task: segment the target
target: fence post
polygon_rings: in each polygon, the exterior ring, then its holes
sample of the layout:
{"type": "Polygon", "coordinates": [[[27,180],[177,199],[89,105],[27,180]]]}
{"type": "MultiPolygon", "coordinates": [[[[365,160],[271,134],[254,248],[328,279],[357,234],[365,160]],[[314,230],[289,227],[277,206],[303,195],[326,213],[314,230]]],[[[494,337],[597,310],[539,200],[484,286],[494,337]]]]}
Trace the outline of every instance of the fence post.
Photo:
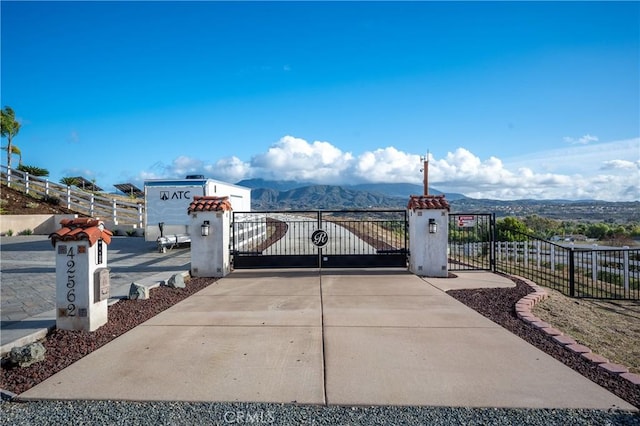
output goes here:
{"type": "Polygon", "coordinates": [[[143,209],[141,204],[138,204],[138,226],[141,228],[143,228],[143,209]]]}
{"type": "Polygon", "coordinates": [[[67,186],[66,193],[67,205],[67,209],[71,209],[71,187],[69,186],[67,186]]]}
{"type": "Polygon", "coordinates": [[[529,266],[529,248],[528,243],[526,240],[523,244],[523,246],[524,254],[523,252],[524,258],[524,266],[527,267],[529,266]]]}
{"type": "Polygon", "coordinates": [[[29,194],[30,186],[29,172],[25,172],[25,193],[28,194],[29,194]]]}
{"type": "Polygon", "coordinates": [[[95,196],[92,192],[90,199],[90,217],[94,217],[95,215],[95,196]]]}
{"type": "Polygon", "coordinates": [[[570,297],[575,297],[575,268],[574,247],[570,247],[568,254],[569,254],[569,293],[570,297]]]}
{"type": "Polygon", "coordinates": [[[45,180],[45,195],[48,196],[49,196],[49,180],[45,180]]]}
{"type": "Polygon", "coordinates": [[[540,240],[536,240],[536,247],[535,251],[536,255],[536,264],[537,268],[540,268],[541,264],[541,244],[540,240]]]}
{"type": "Polygon", "coordinates": [[[493,213],[490,218],[490,225],[489,225],[491,237],[490,236],[491,241],[490,254],[491,270],[496,273],[496,258],[495,247],[496,249],[495,243],[496,239],[495,218],[495,213],[493,213]]]}
{"type": "Polygon", "coordinates": [[[595,248],[598,244],[594,244],[591,253],[591,261],[592,275],[593,285],[596,286],[598,279],[597,268],[598,270],[597,256],[597,252],[595,248]]]}
{"type": "Polygon", "coordinates": [[[11,168],[7,167],[7,187],[11,187],[11,168]]]}
{"type": "Polygon", "coordinates": [[[118,224],[117,219],[117,203],[116,199],[112,199],[112,216],[114,225],[116,225],[118,224]]]}
{"type": "Polygon", "coordinates": [[[552,272],[555,272],[555,246],[553,245],[551,245],[550,250],[550,267],[552,272]]]}
{"type": "Polygon", "coordinates": [[[630,274],[629,255],[629,246],[623,246],[623,264],[624,284],[625,298],[630,296],[629,295],[630,274]]]}

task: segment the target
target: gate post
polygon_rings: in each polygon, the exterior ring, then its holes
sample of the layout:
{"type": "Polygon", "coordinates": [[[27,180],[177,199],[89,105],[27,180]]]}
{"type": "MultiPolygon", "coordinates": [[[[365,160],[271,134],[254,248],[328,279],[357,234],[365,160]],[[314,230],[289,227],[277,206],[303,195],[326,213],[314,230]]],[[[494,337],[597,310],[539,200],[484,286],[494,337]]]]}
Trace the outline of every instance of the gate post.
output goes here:
{"type": "Polygon", "coordinates": [[[417,275],[432,277],[448,277],[448,258],[447,254],[448,242],[448,216],[450,208],[448,203],[443,195],[437,196],[424,196],[411,196],[407,207],[409,216],[409,271],[417,275]]]}
{"type": "Polygon", "coordinates": [[[188,213],[190,217],[189,230],[191,242],[191,276],[196,277],[223,277],[230,273],[230,254],[229,250],[230,234],[230,218],[232,207],[228,197],[208,196],[194,196],[188,208],[188,213]]]}

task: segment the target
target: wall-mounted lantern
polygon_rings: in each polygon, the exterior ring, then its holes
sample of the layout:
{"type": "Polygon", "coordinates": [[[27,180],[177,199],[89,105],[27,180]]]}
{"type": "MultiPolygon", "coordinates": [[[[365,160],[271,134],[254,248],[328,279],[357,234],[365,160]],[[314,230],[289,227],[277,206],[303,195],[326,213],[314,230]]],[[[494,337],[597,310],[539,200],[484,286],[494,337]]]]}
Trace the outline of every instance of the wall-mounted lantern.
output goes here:
{"type": "Polygon", "coordinates": [[[437,232],[437,225],[435,219],[431,218],[430,218],[428,223],[428,227],[429,233],[433,233],[432,234],[437,232]]]}
{"type": "Polygon", "coordinates": [[[209,236],[210,230],[210,222],[207,220],[205,220],[201,226],[201,235],[204,236],[209,236]]]}

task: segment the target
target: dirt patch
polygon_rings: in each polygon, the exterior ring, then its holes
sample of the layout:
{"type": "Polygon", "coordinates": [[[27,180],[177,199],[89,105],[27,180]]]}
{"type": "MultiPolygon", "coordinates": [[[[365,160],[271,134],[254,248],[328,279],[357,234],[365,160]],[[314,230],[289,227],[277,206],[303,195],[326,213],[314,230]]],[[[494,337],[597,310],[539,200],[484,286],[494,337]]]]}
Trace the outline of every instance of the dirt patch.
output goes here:
{"type": "Polygon", "coordinates": [[[15,189],[10,188],[3,184],[0,189],[0,213],[4,215],[25,215],[48,214],[76,214],[78,213],[57,204],[60,200],[53,197],[46,199],[42,199],[33,197],[15,189]]]}
{"type": "Polygon", "coordinates": [[[588,346],[591,350],[615,363],[627,366],[632,373],[640,374],[640,301],[612,300],[572,299],[554,290],[546,289],[551,297],[535,305],[533,312],[539,318],[572,337],[581,344],[588,346]]]}

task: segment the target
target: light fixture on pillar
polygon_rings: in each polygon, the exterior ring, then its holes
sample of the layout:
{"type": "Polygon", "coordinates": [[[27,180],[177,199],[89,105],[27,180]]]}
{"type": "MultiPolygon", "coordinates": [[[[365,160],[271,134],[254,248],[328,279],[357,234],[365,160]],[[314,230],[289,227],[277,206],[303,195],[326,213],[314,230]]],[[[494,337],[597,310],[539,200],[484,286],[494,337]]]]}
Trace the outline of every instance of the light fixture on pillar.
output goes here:
{"type": "Polygon", "coordinates": [[[204,236],[208,236],[210,232],[210,222],[207,220],[205,220],[201,226],[201,235],[204,236]]]}
{"type": "Polygon", "coordinates": [[[436,222],[434,218],[430,218],[428,223],[428,227],[429,233],[433,233],[432,234],[437,232],[437,226],[436,222]]]}

